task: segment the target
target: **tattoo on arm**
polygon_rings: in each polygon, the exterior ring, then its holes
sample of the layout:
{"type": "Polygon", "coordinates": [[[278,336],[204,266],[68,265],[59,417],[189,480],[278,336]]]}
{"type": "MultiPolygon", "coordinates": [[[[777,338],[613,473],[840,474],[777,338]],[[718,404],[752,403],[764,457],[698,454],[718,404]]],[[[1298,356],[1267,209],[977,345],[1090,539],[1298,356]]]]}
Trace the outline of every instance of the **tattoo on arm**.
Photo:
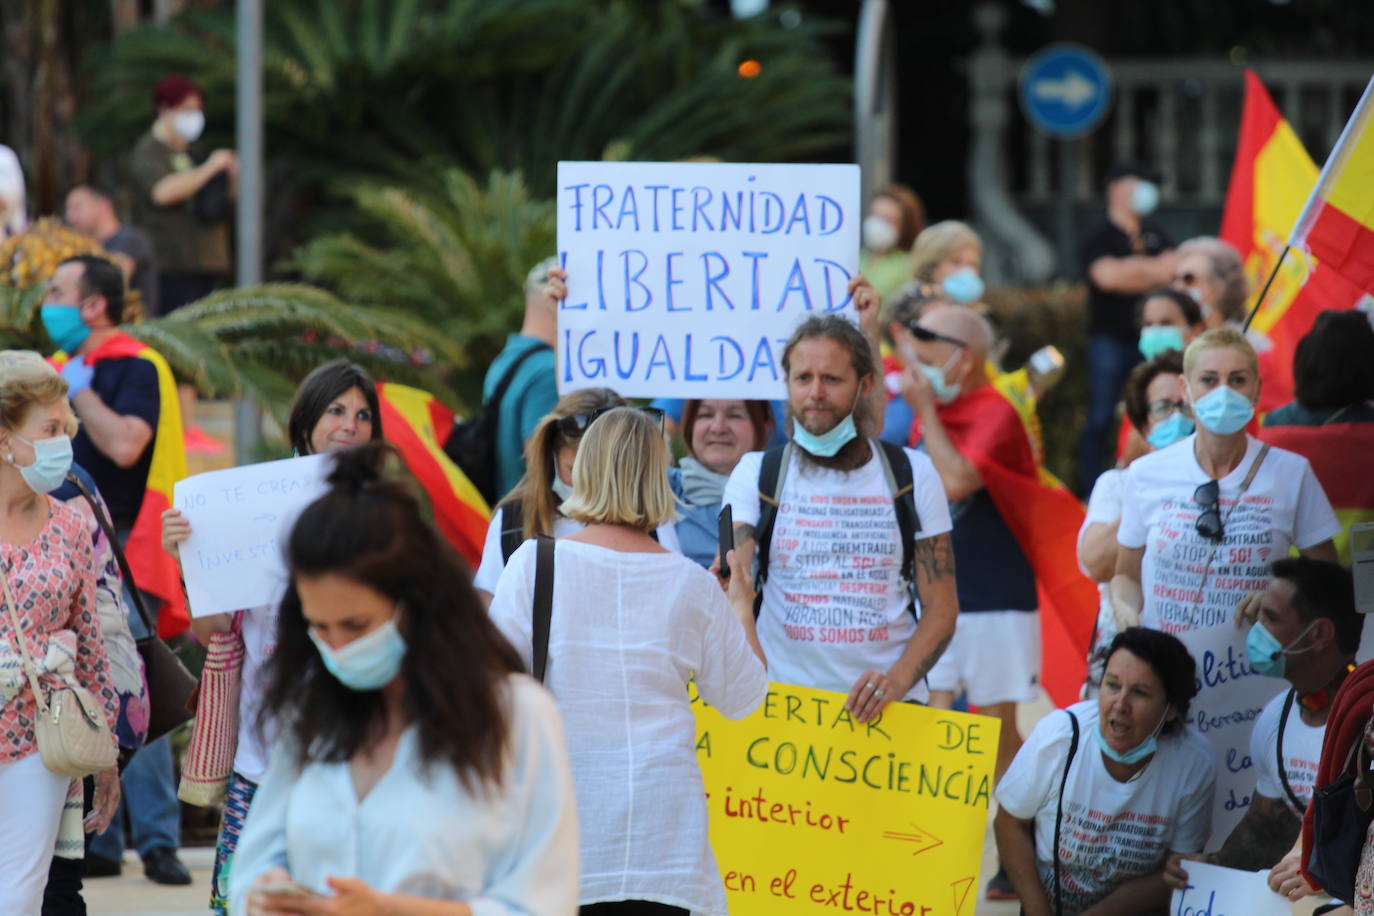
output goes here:
{"type": "Polygon", "coordinates": [[[1301,822],[1281,799],[1276,799],[1254,794],[1250,806],[1242,820],[1234,829],[1216,855],[1216,863],[1231,868],[1253,871],[1274,867],[1292,847],[1301,829],[1301,822]]]}
{"type": "Polygon", "coordinates": [[[913,684],[923,680],[945,652],[952,641],[952,634],[943,638],[917,667],[913,680],[913,684]]]}
{"type": "Polygon", "coordinates": [[[917,540],[914,546],[914,563],[926,581],[931,582],[955,576],[955,560],[949,534],[945,533],[934,537],[917,540]]]}

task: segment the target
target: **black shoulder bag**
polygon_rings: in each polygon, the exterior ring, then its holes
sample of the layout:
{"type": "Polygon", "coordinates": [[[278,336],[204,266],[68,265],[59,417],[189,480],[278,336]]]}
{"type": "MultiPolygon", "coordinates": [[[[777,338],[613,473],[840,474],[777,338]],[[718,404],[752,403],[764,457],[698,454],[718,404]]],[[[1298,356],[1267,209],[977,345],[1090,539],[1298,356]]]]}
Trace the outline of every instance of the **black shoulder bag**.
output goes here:
{"type": "Polygon", "coordinates": [[[555,540],[547,535],[538,535],[536,539],[536,563],[533,601],[532,636],[532,657],[531,676],[542,683],[545,677],[551,622],[552,599],[555,567],[555,540]]]}
{"type": "Polygon", "coordinates": [[[193,717],[194,712],[190,701],[199,682],[157,634],[155,622],[147,610],[120,543],[109,520],[86,487],[77,476],[69,472],[66,479],[74,484],[89,505],[110,546],[138,613],[148,634],[135,642],[143,661],[150,714],[145,744],[149,744],[193,717]]]}
{"type": "Polygon", "coordinates": [[[1074,714],[1066,708],[1065,713],[1070,717],[1072,731],[1070,747],[1064,767],[1057,804],[1054,838],[1054,855],[1055,909],[1057,916],[1063,916],[1060,855],[1059,854],[1063,816],[1063,800],[1070,768],[1078,748],[1080,733],[1079,722],[1074,714]]]}
{"type": "Polygon", "coordinates": [[[1357,874],[1368,829],[1374,814],[1374,791],[1370,784],[1370,761],[1366,746],[1367,726],[1355,736],[1340,777],[1328,785],[1317,788],[1313,795],[1313,844],[1307,870],[1328,894],[1342,901],[1353,901],[1357,874]]]}
{"type": "Polygon", "coordinates": [[[1306,807],[1301,801],[1292,788],[1287,777],[1283,748],[1283,742],[1287,720],[1293,707],[1296,695],[1296,689],[1290,689],[1283,705],[1277,734],[1276,745],[1277,770],[1281,784],[1289,800],[1300,818],[1306,807]]]}

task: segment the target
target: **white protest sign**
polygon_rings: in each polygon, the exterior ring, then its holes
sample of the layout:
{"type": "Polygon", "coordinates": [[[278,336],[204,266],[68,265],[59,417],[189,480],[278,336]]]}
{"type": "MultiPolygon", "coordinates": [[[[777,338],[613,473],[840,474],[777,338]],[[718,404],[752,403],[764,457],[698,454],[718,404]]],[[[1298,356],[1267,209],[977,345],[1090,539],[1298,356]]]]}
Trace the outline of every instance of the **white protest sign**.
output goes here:
{"type": "Polygon", "coordinates": [[[558,385],[560,393],[590,387],[610,387],[625,396],[645,397],[777,399],[786,395],[781,350],[794,328],[805,316],[832,313],[854,315],[846,285],[858,271],[860,211],[858,166],[841,164],[770,164],[559,162],[557,227],[559,252],[568,273],[568,295],[558,311],[558,385]]]}
{"type": "Polygon", "coordinates": [[[1293,908],[1285,898],[1269,889],[1267,882],[1269,871],[1254,872],[1237,870],[1194,861],[1184,861],[1183,865],[1189,877],[1187,890],[1174,890],[1168,916],[1292,916],[1293,908]]]}
{"type": "Polygon", "coordinates": [[[278,602],[287,583],[282,551],[291,526],[304,507],[326,491],[325,477],[330,467],[326,456],[316,455],[203,473],[182,480],[175,485],[173,503],[189,520],[193,533],[179,548],[191,615],[198,617],[278,602]]]}

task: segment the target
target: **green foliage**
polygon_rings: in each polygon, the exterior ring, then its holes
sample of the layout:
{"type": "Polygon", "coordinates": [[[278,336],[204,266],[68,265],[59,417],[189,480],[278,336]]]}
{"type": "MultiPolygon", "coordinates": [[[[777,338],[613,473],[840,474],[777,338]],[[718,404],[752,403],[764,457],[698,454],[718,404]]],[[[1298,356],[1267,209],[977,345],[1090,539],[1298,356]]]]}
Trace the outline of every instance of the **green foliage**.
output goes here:
{"type": "Polygon", "coordinates": [[[528,269],[555,251],[554,211],[551,202],[532,199],[520,176],[493,172],[485,188],[457,169],[442,174],[433,193],[374,186],[355,186],[349,194],[365,218],[358,234],[339,232],[323,236],[300,248],[289,266],[314,282],[329,285],[349,302],[383,297],[395,314],[405,314],[429,329],[430,338],[453,342],[444,355],[468,371],[461,376],[461,389],[471,400],[480,396],[481,373],[503,344],[506,333],[519,325],[524,303],[523,286],[528,269]]]}
{"type": "MultiPolygon", "coordinates": [[[[671,159],[705,155],[735,161],[783,161],[822,157],[848,145],[850,118],[849,80],[836,73],[817,41],[823,26],[780,26],[778,10],[746,21],[711,17],[706,7],[683,0],[648,3],[625,0],[276,0],[264,6],[264,109],[271,157],[289,165],[292,185],[320,185],[343,178],[413,182],[425,163],[457,165],[478,176],[498,169],[521,172],[539,196],[552,195],[557,159],[671,159]],[[741,78],[737,64],[752,57],[763,65],[756,79],[741,78]]],[[[166,72],[185,72],[206,87],[210,145],[231,145],[234,63],[233,9],[188,12],[165,27],[146,27],[119,35],[96,77],[80,123],[84,139],[97,154],[114,155],[129,149],[151,120],[150,86],[166,72]]]]}

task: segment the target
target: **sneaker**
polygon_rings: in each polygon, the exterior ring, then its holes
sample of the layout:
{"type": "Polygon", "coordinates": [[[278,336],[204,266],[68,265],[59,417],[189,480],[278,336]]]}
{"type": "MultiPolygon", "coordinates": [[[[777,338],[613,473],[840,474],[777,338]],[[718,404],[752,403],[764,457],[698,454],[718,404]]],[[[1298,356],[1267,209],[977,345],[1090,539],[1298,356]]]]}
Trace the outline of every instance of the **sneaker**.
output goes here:
{"type": "Polygon", "coordinates": [[[118,877],[122,872],[122,862],[92,853],[87,851],[84,858],[83,876],[87,878],[118,877]]]}
{"type": "Polygon", "coordinates": [[[189,871],[177,856],[175,851],[168,847],[159,847],[149,851],[143,858],[145,876],[155,883],[166,885],[188,885],[192,883],[192,877],[189,871]]]}
{"type": "Polygon", "coordinates": [[[224,454],[226,450],[225,444],[209,435],[198,425],[187,426],[184,432],[184,446],[187,454],[201,454],[209,456],[218,456],[224,454]]]}
{"type": "Polygon", "coordinates": [[[998,870],[989,881],[986,887],[986,899],[990,901],[1019,901],[1019,896],[1015,890],[1004,868],[999,865],[998,870]]]}

